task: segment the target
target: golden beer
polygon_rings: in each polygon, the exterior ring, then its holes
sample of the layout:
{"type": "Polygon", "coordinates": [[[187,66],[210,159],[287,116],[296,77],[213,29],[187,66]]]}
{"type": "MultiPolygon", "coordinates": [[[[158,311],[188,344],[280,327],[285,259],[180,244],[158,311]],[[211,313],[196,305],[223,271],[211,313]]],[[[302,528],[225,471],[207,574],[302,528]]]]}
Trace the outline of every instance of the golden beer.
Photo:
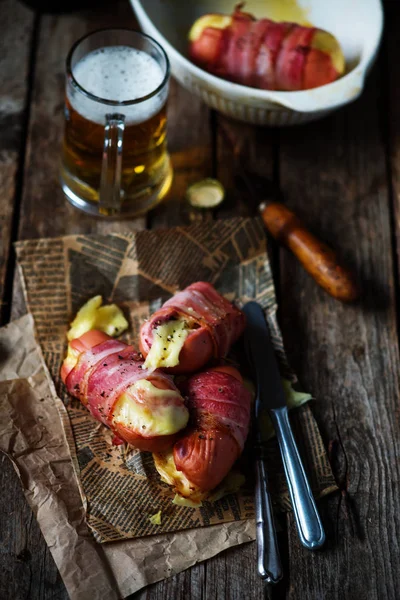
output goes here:
{"type": "MultiPolygon", "coordinates": [[[[93,214],[112,215],[136,215],[150,209],[164,197],[171,185],[172,173],[166,145],[166,130],[167,124],[166,109],[168,69],[167,62],[164,68],[145,49],[124,45],[105,45],[78,56],[72,69],[72,82],[67,80],[67,90],[65,108],[65,129],[61,175],[63,188],[69,200],[78,207],[93,214]]],[[[125,38],[129,34],[147,38],[136,32],[123,31],[125,38]]],[[[105,40],[101,37],[98,44],[105,40]]]]}

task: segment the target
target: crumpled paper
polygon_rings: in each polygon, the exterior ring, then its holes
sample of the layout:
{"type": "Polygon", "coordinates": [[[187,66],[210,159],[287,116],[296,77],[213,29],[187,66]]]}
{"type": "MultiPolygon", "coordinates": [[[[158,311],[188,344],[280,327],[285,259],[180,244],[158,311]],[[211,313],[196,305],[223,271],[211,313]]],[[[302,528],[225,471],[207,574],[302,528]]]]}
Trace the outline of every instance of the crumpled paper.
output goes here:
{"type": "Polygon", "coordinates": [[[97,544],[91,534],[85,522],[86,506],[68,443],[65,429],[69,423],[63,403],[57,396],[34,335],[33,320],[30,314],[0,329],[0,449],[9,456],[20,479],[26,498],[34,513],[64,582],[71,600],[115,600],[126,597],[147,585],[173,575],[230,547],[255,539],[255,529],[253,520],[248,520],[106,544],[97,544]]]}
{"type": "MultiPolygon", "coordinates": [[[[272,275],[266,249],[265,233],[260,219],[234,218],[198,223],[185,227],[110,234],[77,235],[55,238],[20,241],[15,245],[28,308],[33,316],[38,340],[59,396],[64,402],[70,421],[64,426],[84,498],[88,505],[86,516],[88,524],[96,540],[104,543],[254,518],[254,495],[250,476],[239,491],[214,502],[204,502],[202,507],[189,509],[171,504],[173,490],[161,481],[150,455],[129,447],[112,445],[112,431],[94,420],[78,400],[71,399],[60,379],[60,366],[65,355],[68,324],[82,304],[95,295],[102,295],[105,302],[114,302],[120,306],[131,324],[123,339],[137,347],[140,325],[172,294],[197,280],[208,281],[230,300],[241,304],[255,299],[264,310],[283,376],[293,382],[297,380],[287,363],[276,315],[277,306],[272,275]],[[160,510],[164,514],[159,527],[151,523],[150,517],[160,510]]],[[[309,405],[304,405],[293,416],[293,423],[314,494],[317,499],[337,488],[317,425],[309,405]]],[[[272,502],[279,511],[291,510],[290,499],[276,439],[266,447],[272,502]]]]}

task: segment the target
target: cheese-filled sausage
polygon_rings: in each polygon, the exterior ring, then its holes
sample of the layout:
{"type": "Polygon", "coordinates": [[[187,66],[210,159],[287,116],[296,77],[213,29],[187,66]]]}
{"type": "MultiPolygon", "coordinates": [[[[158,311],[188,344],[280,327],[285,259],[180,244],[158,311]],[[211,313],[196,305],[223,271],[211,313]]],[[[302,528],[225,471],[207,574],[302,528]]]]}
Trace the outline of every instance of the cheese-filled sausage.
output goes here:
{"type": "Polygon", "coordinates": [[[209,492],[217,487],[226,476],[242,452],[249,429],[251,405],[251,395],[244,385],[239,372],[231,367],[217,367],[192,376],[182,385],[181,390],[187,399],[189,410],[191,415],[189,425],[183,436],[175,444],[172,451],[154,456],[156,467],[164,480],[170,484],[180,496],[196,502],[206,498],[209,492]]]}
{"type": "Polygon", "coordinates": [[[146,357],[145,366],[155,368],[167,368],[169,372],[179,374],[194,372],[202,368],[213,358],[221,358],[225,357],[231,346],[242,334],[245,326],[245,316],[239,309],[219,294],[211,284],[204,282],[198,282],[191,285],[171,298],[142,325],[140,335],[140,347],[142,354],[146,357]]]}
{"type": "Polygon", "coordinates": [[[161,371],[143,368],[142,356],[131,346],[112,338],[103,332],[92,330],[70,342],[68,354],[61,369],[61,376],[70,394],[80,400],[88,409],[93,416],[112,430],[119,441],[124,441],[140,449],[153,452],[168,449],[176,441],[178,433],[187,425],[189,414],[181,394],[170,376],[161,371]]]}

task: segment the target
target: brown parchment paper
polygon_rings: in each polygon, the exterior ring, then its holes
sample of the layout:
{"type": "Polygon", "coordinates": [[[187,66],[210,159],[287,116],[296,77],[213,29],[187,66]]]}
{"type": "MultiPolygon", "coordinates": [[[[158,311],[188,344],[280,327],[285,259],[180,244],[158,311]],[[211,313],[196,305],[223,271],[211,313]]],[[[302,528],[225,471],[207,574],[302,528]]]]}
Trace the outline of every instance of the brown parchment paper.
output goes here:
{"type": "MultiPolygon", "coordinates": [[[[80,477],[82,495],[87,501],[87,522],[97,542],[105,542],[201,527],[250,518],[254,515],[253,490],[250,486],[215,503],[205,502],[199,510],[173,506],[170,487],[160,482],[150,454],[112,445],[110,432],[102,425],[93,420],[81,404],[69,398],[59,379],[60,365],[66,349],[66,334],[68,323],[82,304],[96,294],[101,294],[105,301],[118,302],[129,318],[131,326],[127,339],[135,344],[140,324],[172,294],[197,280],[211,281],[221,293],[240,304],[254,298],[264,307],[284,375],[295,380],[286,363],[281,336],[276,320],[276,303],[272,278],[265,246],[265,235],[258,219],[230,219],[196,224],[190,227],[122,234],[77,236],[21,242],[17,243],[17,254],[23,277],[27,304],[34,317],[38,338],[58,393],[65,403],[71,425],[67,435],[80,477]],[[149,517],[161,509],[163,518],[161,526],[151,525],[149,517]]],[[[297,411],[296,428],[314,493],[318,497],[335,489],[335,484],[318,429],[309,405],[297,411]]],[[[272,441],[270,449],[271,478],[275,504],[278,510],[290,510],[290,502],[276,446],[272,441]]]]}
{"type": "Polygon", "coordinates": [[[56,395],[34,335],[32,316],[27,315],[0,330],[0,449],[9,456],[21,481],[25,495],[36,516],[40,527],[65,584],[71,600],[114,600],[128,596],[148,584],[164,579],[216,554],[223,549],[253,540],[255,535],[253,521],[249,520],[154,536],[105,544],[97,544],[86,524],[86,504],[81,494],[79,481],[71,455],[63,423],[69,423],[64,405],[56,395]]]}

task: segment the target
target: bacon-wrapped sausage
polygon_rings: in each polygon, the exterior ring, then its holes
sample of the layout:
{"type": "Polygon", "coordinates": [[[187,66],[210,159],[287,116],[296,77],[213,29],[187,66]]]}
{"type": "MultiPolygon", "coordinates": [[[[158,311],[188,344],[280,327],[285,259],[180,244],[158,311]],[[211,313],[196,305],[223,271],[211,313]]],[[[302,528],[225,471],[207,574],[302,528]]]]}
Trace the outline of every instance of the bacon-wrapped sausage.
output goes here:
{"type": "Polygon", "coordinates": [[[189,54],[194,63],[215,75],[234,82],[257,88],[273,90],[292,91],[306,90],[327,84],[334,81],[345,72],[345,63],[343,53],[339,43],[334,36],[326,31],[313,27],[302,26],[295,23],[284,22],[278,23],[268,19],[257,19],[251,14],[241,11],[240,3],[231,16],[214,13],[202,16],[193,25],[189,34],[189,54]]]}
{"type": "Polygon", "coordinates": [[[154,455],[156,466],[163,479],[173,486],[176,492],[181,496],[197,502],[207,497],[209,491],[213,490],[225,477],[242,452],[249,428],[251,403],[251,394],[244,386],[239,372],[231,367],[217,367],[192,376],[182,385],[182,392],[187,398],[191,417],[188,430],[175,444],[172,452],[154,455]]]}
{"type": "Polygon", "coordinates": [[[171,377],[159,370],[151,370],[143,368],[143,361],[140,355],[129,345],[114,339],[100,331],[90,331],[70,342],[68,355],[65,360],[61,372],[62,378],[70,393],[81,401],[96,419],[110,428],[121,441],[125,441],[139,449],[153,452],[160,451],[172,446],[177,437],[178,432],[184,428],[188,422],[189,414],[182,397],[171,377]]]}
{"type": "Polygon", "coordinates": [[[211,284],[204,282],[198,282],[191,285],[171,298],[142,325],[140,336],[140,348],[142,353],[146,358],[145,366],[154,368],[159,367],[168,368],[171,372],[179,374],[193,372],[200,369],[212,358],[223,358],[228,352],[230,347],[241,335],[245,326],[245,316],[240,310],[219,294],[211,284]]]}

